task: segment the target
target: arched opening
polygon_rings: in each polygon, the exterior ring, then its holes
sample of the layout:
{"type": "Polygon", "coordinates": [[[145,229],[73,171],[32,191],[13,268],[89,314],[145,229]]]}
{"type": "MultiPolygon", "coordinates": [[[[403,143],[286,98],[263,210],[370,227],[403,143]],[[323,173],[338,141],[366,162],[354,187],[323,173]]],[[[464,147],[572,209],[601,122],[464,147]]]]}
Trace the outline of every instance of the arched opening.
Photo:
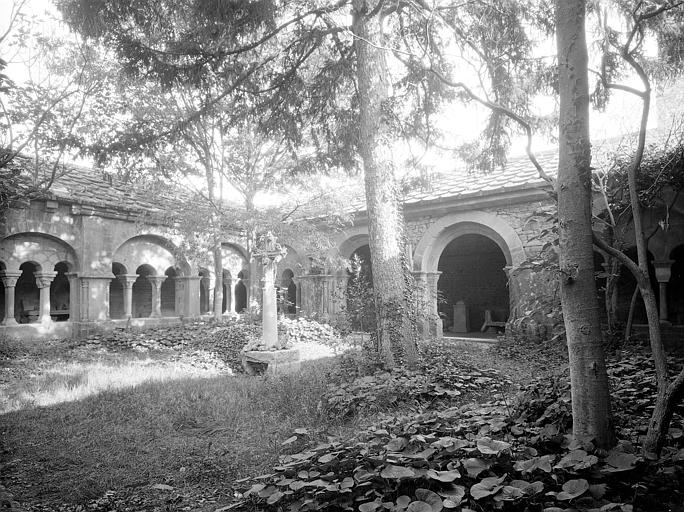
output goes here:
{"type": "Polygon", "coordinates": [[[680,245],[673,250],[670,255],[670,259],[673,260],[670,279],[667,286],[667,296],[668,320],[675,324],[684,324],[684,245],[680,245]]]}
{"type": "Polygon", "coordinates": [[[353,251],[350,257],[350,266],[346,292],[346,301],[347,313],[353,330],[368,332],[373,330],[375,325],[375,309],[373,295],[373,280],[370,250],[370,246],[366,244],[353,251]]]}
{"type": "Polygon", "coordinates": [[[223,290],[222,309],[222,313],[224,313],[231,310],[231,300],[232,278],[231,273],[227,270],[223,268],[223,276],[222,280],[223,290]]]}
{"type": "Polygon", "coordinates": [[[488,237],[480,234],[464,234],[454,239],[446,245],[439,258],[438,269],[441,273],[438,283],[438,295],[442,298],[438,302],[438,310],[447,328],[453,332],[471,332],[478,331],[484,326],[486,311],[489,311],[490,320],[497,322],[505,322],[509,315],[509,295],[505,270],[506,264],[506,257],[497,243],[488,237]]]}
{"type": "Polygon", "coordinates": [[[149,317],[152,311],[152,285],[146,276],[154,275],[154,270],[150,265],[142,264],[136,270],[137,278],[132,287],[132,316],[135,318],[144,318],[149,317]]]}
{"type": "Polygon", "coordinates": [[[115,319],[124,318],[125,314],[124,297],[124,285],[117,276],[126,274],[126,268],[121,263],[113,262],[112,265],[112,272],[117,278],[110,280],[109,291],[109,298],[110,318],[115,319]]]}
{"type": "Polygon", "coordinates": [[[240,271],[238,274],[238,281],[234,287],[235,305],[234,312],[240,313],[244,311],[247,307],[247,289],[244,283],[246,277],[244,271],[240,271]]]}
{"type": "MultiPolygon", "coordinates": [[[[622,266],[620,270],[620,275],[617,281],[617,308],[616,315],[618,320],[622,322],[626,322],[628,318],[632,297],[637,286],[636,280],[630,271],[626,267],[622,266]]],[[[645,308],[643,300],[640,294],[638,294],[634,310],[633,324],[646,324],[647,320],[645,308]]],[[[657,282],[655,274],[655,269],[653,265],[653,256],[650,250],[647,254],[648,262],[648,270],[651,283],[653,289],[657,290],[657,282]]],[[[635,246],[625,250],[625,254],[635,261],[637,260],[637,251],[635,246]]],[[[656,291],[656,300],[659,304],[659,293],[656,291]]]]}
{"type": "Polygon", "coordinates": [[[162,316],[176,316],[176,296],[175,289],[176,283],[175,279],[178,274],[177,270],[173,267],[170,267],[165,270],[166,279],[162,282],[160,290],[161,312],[162,316]]]}
{"type": "Polygon", "coordinates": [[[70,316],[70,286],[68,278],[66,274],[70,271],[67,262],[59,262],[54,267],[54,271],[57,272],[50,286],[50,298],[51,316],[54,321],[68,321],[70,316]]]}
{"type": "Polygon", "coordinates": [[[199,272],[200,280],[200,313],[203,314],[210,312],[211,308],[210,299],[210,276],[209,271],[205,269],[201,269],[199,272]]]}
{"type": "Polygon", "coordinates": [[[24,262],[20,267],[21,274],[16,284],[15,291],[15,318],[19,324],[33,323],[38,320],[40,312],[40,293],[36,283],[35,273],[41,271],[40,266],[32,262],[24,262]]]}
{"type": "Polygon", "coordinates": [[[297,286],[294,281],[294,274],[292,270],[288,268],[283,271],[281,278],[281,292],[280,296],[281,300],[281,310],[286,314],[291,315],[295,315],[297,311],[297,286]]]}

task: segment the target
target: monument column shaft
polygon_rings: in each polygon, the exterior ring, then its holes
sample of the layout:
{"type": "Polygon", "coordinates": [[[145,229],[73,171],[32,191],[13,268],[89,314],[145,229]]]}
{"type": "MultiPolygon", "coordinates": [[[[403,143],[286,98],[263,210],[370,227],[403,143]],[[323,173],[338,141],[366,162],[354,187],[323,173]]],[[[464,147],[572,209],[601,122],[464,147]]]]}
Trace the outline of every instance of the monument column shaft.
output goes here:
{"type": "Polygon", "coordinates": [[[262,305],[263,306],[262,313],[263,341],[267,348],[272,348],[276,346],[278,337],[277,330],[277,299],[274,279],[275,263],[269,263],[264,266],[262,305]]]}

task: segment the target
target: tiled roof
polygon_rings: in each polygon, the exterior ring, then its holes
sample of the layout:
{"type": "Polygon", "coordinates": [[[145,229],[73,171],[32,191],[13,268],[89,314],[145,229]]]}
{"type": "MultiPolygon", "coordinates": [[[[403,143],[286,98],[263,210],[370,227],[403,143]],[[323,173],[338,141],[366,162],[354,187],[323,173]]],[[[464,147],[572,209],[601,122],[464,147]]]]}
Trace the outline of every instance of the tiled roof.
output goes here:
{"type": "MultiPolygon", "coordinates": [[[[539,187],[546,184],[526,155],[509,159],[505,168],[488,173],[478,172],[468,172],[463,169],[458,169],[433,176],[430,180],[430,184],[427,188],[409,190],[404,196],[404,204],[413,204],[434,201],[449,198],[457,198],[473,196],[484,196],[532,187],[539,187]]],[[[545,172],[551,176],[556,176],[558,158],[557,151],[549,151],[535,155],[545,172]]]]}
{"type": "MultiPolygon", "coordinates": [[[[177,201],[175,194],[165,193],[158,190],[147,190],[138,185],[125,184],[103,171],[70,164],[58,168],[52,185],[45,194],[46,199],[53,199],[73,204],[119,210],[129,212],[139,212],[144,211],[151,212],[160,211],[164,206],[177,201]]],[[[17,156],[7,167],[19,170],[25,175],[30,168],[34,172],[31,160],[22,156],[17,156]]],[[[39,169],[38,183],[46,184],[51,174],[51,169],[49,165],[39,169]]]]}

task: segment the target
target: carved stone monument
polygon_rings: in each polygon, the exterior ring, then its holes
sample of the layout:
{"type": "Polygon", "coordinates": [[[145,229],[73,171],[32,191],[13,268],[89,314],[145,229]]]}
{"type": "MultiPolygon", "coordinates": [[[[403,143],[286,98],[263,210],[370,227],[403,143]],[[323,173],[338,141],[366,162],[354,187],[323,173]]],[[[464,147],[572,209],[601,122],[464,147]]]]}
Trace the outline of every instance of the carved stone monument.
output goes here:
{"type": "Polygon", "coordinates": [[[243,366],[248,374],[252,375],[264,369],[271,373],[285,372],[299,368],[299,351],[294,349],[281,348],[278,342],[277,319],[277,295],[275,286],[277,263],[284,258],[287,252],[277,241],[275,237],[270,231],[258,238],[254,252],[254,257],[263,267],[262,288],[262,340],[259,350],[248,350],[243,352],[243,366]]]}

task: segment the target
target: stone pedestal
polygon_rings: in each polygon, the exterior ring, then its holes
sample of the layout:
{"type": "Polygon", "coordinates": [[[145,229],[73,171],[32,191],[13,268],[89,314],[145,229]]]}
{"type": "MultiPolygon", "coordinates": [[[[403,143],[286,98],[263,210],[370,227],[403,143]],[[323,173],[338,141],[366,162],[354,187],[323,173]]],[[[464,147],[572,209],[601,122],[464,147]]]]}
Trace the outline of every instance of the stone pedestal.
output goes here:
{"type": "Polygon", "coordinates": [[[467,305],[462,301],[458,301],[453,307],[453,325],[451,331],[455,333],[466,333],[470,331],[469,326],[469,309],[467,305]]]}
{"type": "Polygon", "coordinates": [[[280,374],[293,372],[300,370],[300,357],[299,350],[295,349],[283,349],[285,350],[261,351],[247,351],[242,353],[242,365],[248,375],[254,375],[266,372],[269,374],[280,374]]]}

